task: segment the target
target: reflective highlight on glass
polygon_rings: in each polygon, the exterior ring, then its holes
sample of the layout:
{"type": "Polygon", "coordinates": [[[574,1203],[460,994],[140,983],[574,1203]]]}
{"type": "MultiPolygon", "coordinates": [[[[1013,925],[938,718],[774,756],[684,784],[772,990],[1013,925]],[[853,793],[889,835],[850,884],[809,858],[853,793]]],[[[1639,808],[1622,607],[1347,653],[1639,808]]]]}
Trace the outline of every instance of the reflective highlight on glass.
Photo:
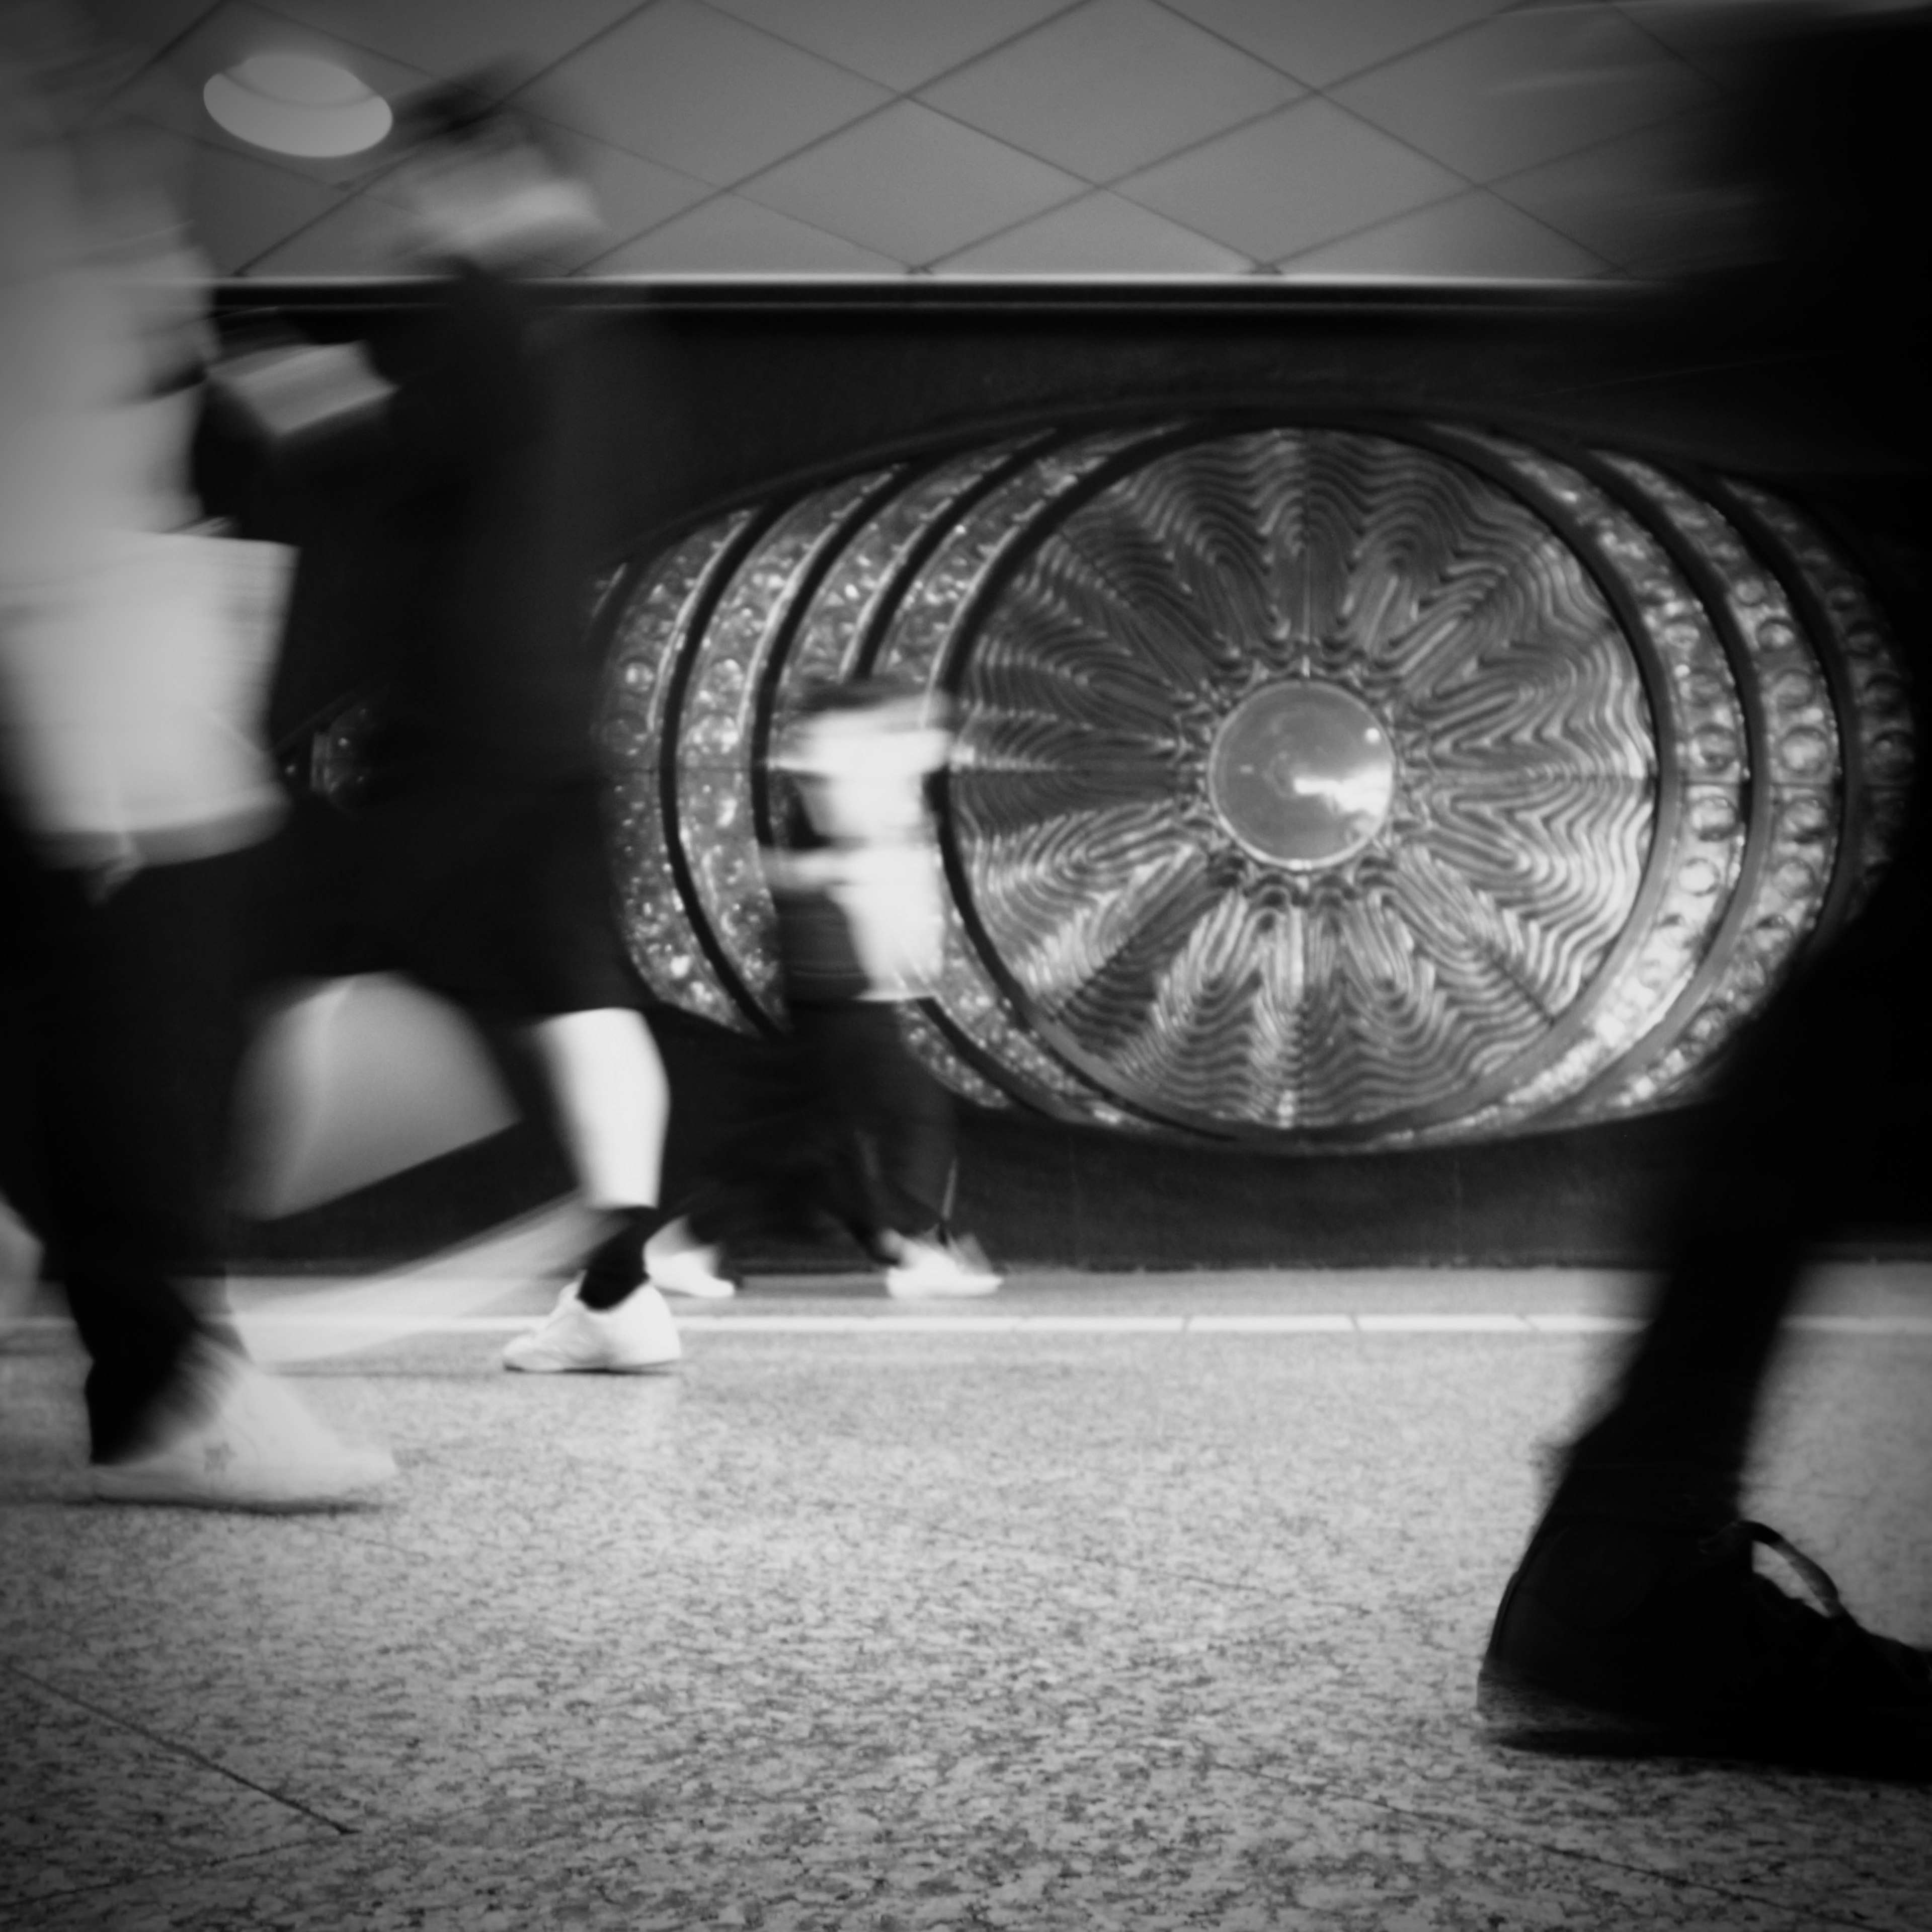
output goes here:
{"type": "Polygon", "coordinates": [[[1364,848],[1388,822],[1397,776],[1390,736],[1370,709],[1340,686],[1310,679],[1288,679],[1251,692],[1222,722],[1209,749],[1206,782],[1210,802],[1226,832],[1252,855],[1292,868],[1312,870],[1339,863],[1364,848]]]}

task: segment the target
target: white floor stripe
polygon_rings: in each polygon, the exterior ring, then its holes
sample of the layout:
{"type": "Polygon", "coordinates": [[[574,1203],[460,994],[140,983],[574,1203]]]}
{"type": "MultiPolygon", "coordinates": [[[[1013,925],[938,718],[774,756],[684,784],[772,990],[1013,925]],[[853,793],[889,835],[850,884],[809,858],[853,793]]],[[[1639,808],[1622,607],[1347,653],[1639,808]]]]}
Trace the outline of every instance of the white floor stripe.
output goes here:
{"type": "MultiPolygon", "coordinates": [[[[569,1198],[528,1214],[412,1267],[286,1294],[259,1282],[235,1280],[229,1288],[235,1324],[251,1352],[265,1364],[285,1364],[332,1358],[382,1345],[398,1335],[490,1319],[482,1311],[522,1294],[532,1281],[560,1271],[584,1252],[598,1225],[597,1216],[569,1198]]],[[[511,1329],[530,1325],[525,1318],[507,1318],[511,1329]]]]}
{"type": "MultiPolygon", "coordinates": [[[[1522,1315],[1510,1312],[1341,1312],[1210,1314],[1196,1316],[932,1315],[896,1312],[839,1313],[685,1313],[675,1314],[680,1331],[691,1335],[742,1334],[941,1336],[1012,1334],[1304,1335],[1341,1334],[1396,1336],[1467,1334],[1568,1336],[1629,1332],[1642,1326],[1636,1318],[1576,1312],[1522,1315]]],[[[292,1303],[286,1308],[256,1306],[244,1318],[244,1334],[270,1360],[287,1361],[329,1354],[347,1337],[367,1336],[370,1343],[435,1334],[505,1334],[526,1330],[542,1318],[538,1312],[499,1315],[309,1310],[292,1303]]],[[[1870,1339],[1932,1338],[1932,1316],[1822,1316],[1797,1317],[1787,1325],[1801,1331],[1870,1339]]],[[[0,1336],[10,1331],[67,1331],[71,1324],[60,1316],[36,1314],[0,1324],[0,1336]]]]}
{"type": "Polygon", "coordinates": [[[1364,1333],[1526,1332],[1530,1323],[1522,1316],[1505,1313],[1425,1312],[1382,1314],[1366,1313],[1354,1318],[1364,1333]]]}
{"type": "Polygon", "coordinates": [[[1280,1314],[1201,1315],[1187,1318],[1189,1332],[1199,1334],[1275,1334],[1354,1332],[1354,1319],[1345,1314],[1280,1314]]]}
{"type": "Polygon", "coordinates": [[[680,1312],[675,1317],[681,1334],[725,1333],[742,1329],[759,1333],[808,1334],[940,1334],[1012,1333],[1027,1324],[1023,1318],[1009,1316],[925,1316],[889,1314],[788,1315],[686,1315],[680,1312]]]}
{"type": "Polygon", "coordinates": [[[1799,1329],[1816,1333],[1898,1336],[1932,1335],[1932,1317],[1916,1316],[1861,1317],[1825,1316],[1796,1316],[1787,1325],[1799,1329]]]}
{"type": "Polygon", "coordinates": [[[1092,1316],[1058,1315],[1022,1317],[1024,1329],[1028,1333],[1183,1333],[1190,1318],[1184,1316],[1092,1316]]]}

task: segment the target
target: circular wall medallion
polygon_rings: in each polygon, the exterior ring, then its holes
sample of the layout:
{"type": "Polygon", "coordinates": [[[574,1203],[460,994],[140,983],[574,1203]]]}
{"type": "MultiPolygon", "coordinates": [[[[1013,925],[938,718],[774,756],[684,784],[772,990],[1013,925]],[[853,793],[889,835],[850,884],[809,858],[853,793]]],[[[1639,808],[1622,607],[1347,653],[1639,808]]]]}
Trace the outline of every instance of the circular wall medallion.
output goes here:
{"type": "MultiPolygon", "coordinates": [[[[1485,455],[1354,431],[1272,428],[1150,442],[1036,519],[965,626],[950,663],[964,713],[946,824],[963,922],[1002,992],[1058,1057],[1151,1120],[1200,1129],[1333,1136],[1414,1133],[1526,1084],[1588,1030],[1659,850],[1674,851],[1682,818],[1676,784],[1662,783],[1656,716],[1672,691],[1640,627],[1627,629],[1604,584],[1553,516],[1485,455]]],[[[1707,630],[1691,631],[1692,648],[1717,660],[1707,630]]]]}
{"type": "Polygon", "coordinates": [[[1909,692],[1882,610],[1854,562],[1798,508],[1754,486],[1444,423],[1364,428],[1172,417],[994,437],[743,504],[637,564],[616,602],[606,712],[622,887],[634,958],[660,998],[742,1025],[783,1024],[758,840],[770,829],[765,749],[808,683],[883,671],[946,694],[961,721],[938,826],[952,893],[941,982],[904,1024],[926,1064],[968,1096],[1099,1125],[1268,1142],[1287,1150],[1480,1138],[1616,1116],[1689,1097],[1808,949],[1848,916],[1888,860],[1912,766],[1909,692]]]}
{"type": "Polygon", "coordinates": [[[1228,834],[1254,856],[1294,869],[1313,870],[1338,864],[1368,844],[1388,821],[1395,788],[1396,759],[1390,737],[1369,706],[1346,689],[1331,683],[1298,678],[1265,685],[1241,700],[1221,724],[1208,753],[1206,775],[1209,801],[1228,834]]]}

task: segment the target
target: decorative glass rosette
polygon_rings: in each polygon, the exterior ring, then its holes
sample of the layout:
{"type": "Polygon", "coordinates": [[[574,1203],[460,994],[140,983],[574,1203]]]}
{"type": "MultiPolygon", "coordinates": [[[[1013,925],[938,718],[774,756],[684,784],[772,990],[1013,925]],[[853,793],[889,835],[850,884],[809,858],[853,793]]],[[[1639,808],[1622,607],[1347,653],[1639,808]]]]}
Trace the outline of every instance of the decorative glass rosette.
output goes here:
{"type": "Polygon", "coordinates": [[[1700,1092],[1738,1027],[1868,891],[1895,838],[1913,757],[1905,674],[1873,585],[1815,515],[1755,484],[1448,424],[1303,424],[1220,416],[1048,430],[826,479],[718,514],[633,564],[606,603],[610,658],[605,718],[626,918],[637,964],[661,998],[733,1025],[774,1028],[783,1014],[759,843],[770,833],[770,748],[803,691],[825,678],[889,673],[944,699],[959,733],[935,814],[952,902],[943,979],[903,1019],[914,1050],[970,1099],[1114,1127],[1310,1149],[1400,1145],[1530,1131],[1676,1104],[1700,1092]]]}

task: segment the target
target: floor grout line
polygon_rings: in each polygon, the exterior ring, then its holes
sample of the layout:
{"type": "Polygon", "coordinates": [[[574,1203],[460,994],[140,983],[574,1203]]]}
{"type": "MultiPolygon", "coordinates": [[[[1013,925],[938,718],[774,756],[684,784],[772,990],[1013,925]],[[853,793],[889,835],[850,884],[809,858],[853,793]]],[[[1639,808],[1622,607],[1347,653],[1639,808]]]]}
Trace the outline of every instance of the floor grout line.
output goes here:
{"type": "Polygon", "coordinates": [[[226,1764],[143,1723],[112,1711],[8,1659],[0,1660],[0,1670],[19,1681],[31,1685],[46,1696],[142,1738],[164,1750],[195,1764],[221,1778],[255,1792],[282,1808],[322,1826],[341,1838],[354,1835],[356,1828],[320,1810],[310,1804],[248,1777],[226,1764]]]}

